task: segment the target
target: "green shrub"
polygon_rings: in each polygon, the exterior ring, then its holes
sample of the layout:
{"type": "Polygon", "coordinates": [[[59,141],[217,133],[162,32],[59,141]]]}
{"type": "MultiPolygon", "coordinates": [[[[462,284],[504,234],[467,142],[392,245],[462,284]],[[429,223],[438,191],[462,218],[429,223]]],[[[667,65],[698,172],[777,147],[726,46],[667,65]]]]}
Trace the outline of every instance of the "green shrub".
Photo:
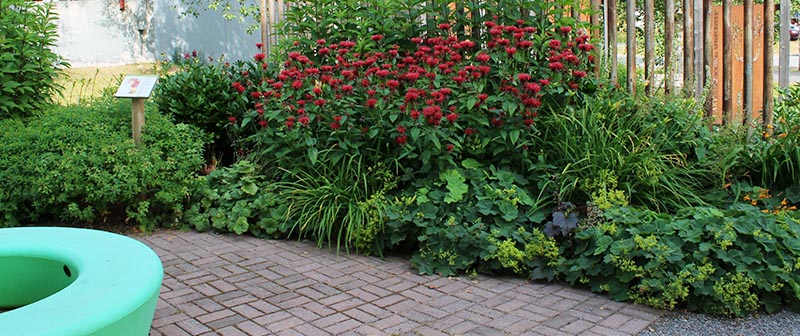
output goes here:
{"type": "Polygon", "coordinates": [[[69,65],[52,51],[51,47],[55,46],[57,37],[56,14],[53,10],[54,4],[19,0],[6,0],[0,2],[0,119],[16,116],[28,116],[39,110],[48,103],[52,102],[52,97],[62,89],[55,80],[61,72],[61,68],[69,65]]]}
{"type": "MultiPolygon", "coordinates": [[[[218,156],[232,150],[225,128],[230,122],[229,117],[236,115],[245,108],[246,99],[231,88],[233,81],[232,76],[240,76],[241,69],[227,63],[208,61],[194,55],[178,63],[176,70],[160,79],[155,89],[153,99],[161,113],[172,116],[175,122],[193,125],[209,133],[214,135],[215,148],[211,154],[218,156]]],[[[167,62],[164,67],[171,67],[167,62]]]]}
{"type": "Polygon", "coordinates": [[[258,166],[246,160],[241,160],[229,167],[224,167],[213,171],[208,175],[193,196],[193,201],[184,218],[188,224],[198,230],[203,231],[213,228],[217,230],[233,232],[240,234],[247,232],[259,237],[269,237],[280,238],[286,236],[288,229],[285,223],[285,217],[287,205],[275,191],[275,186],[268,181],[263,175],[258,175],[258,166]]]}
{"type": "Polygon", "coordinates": [[[561,251],[562,261],[553,269],[533,273],[535,278],[547,278],[539,275],[560,274],[568,283],[589,285],[594,291],[607,293],[616,300],[629,300],[660,308],[671,309],[679,306],[717,314],[742,316],[762,307],[771,313],[786,305],[798,307],[800,296],[800,224],[797,212],[765,212],[748,204],[736,204],[726,210],[710,207],[687,208],[673,215],[625,207],[614,208],[604,212],[608,221],[578,231],[572,240],[564,242],[561,251]]]}
{"type": "Polygon", "coordinates": [[[200,130],[185,124],[174,125],[165,117],[155,112],[153,106],[149,106],[143,133],[143,146],[137,149],[130,135],[130,102],[101,99],[88,106],[59,107],[24,121],[6,120],[0,126],[0,226],[12,226],[20,223],[50,221],[111,222],[132,221],[149,230],[156,225],[173,225],[182,214],[184,205],[195,183],[195,176],[202,163],[202,150],[206,137],[200,130]]]}
{"type": "Polygon", "coordinates": [[[531,182],[522,176],[509,171],[492,167],[485,168],[474,160],[465,160],[461,167],[443,170],[435,179],[417,181],[415,189],[405,193],[388,206],[386,228],[383,233],[382,248],[390,248],[409,240],[419,243],[418,251],[412,258],[412,262],[421,273],[451,275],[466,271],[494,272],[499,271],[522,272],[524,264],[533,257],[525,251],[542,251],[541,245],[549,240],[551,249],[555,249],[554,241],[543,236],[538,226],[545,219],[548,197],[541,195],[531,196],[528,192],[531,182]]]}

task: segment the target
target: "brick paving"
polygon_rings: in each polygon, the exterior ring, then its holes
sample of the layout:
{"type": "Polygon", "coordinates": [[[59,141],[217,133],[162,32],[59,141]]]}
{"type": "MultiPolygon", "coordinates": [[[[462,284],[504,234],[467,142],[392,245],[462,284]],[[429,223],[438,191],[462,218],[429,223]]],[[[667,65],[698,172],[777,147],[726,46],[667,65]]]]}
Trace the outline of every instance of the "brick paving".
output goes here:
{"type": "Polygon", "coordinates": [[[159,231],[150,235],[134,236],[151,247],[162,259],[165,273],[162,289],[150,335],[223,335],[227,336],[286,335],[636,335],[659,317],[662,311],[638,305],[615,302],[603,296],[557,284],[538,283],[519,278],[477,276],[450,278],[418,275],[407,260],[396,258],[382,259],[320,249],[308,242],[264,240],[251,237],[191,232],[159,231]]]}

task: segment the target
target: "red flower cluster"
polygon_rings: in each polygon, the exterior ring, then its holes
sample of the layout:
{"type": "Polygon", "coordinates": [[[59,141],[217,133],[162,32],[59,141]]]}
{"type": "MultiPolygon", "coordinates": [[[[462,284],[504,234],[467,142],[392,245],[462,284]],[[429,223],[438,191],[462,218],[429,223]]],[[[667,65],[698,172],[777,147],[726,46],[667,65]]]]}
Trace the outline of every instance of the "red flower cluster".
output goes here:
{"type": "MultiPolygon", "coordinates": [[[[449,137],[443,149],[450,151],[463,148],[457,141],[466,141],[466,137],[475,136],[495,137],[487,128],[532,128],[545,96],[580,89],[590,65],[587,61],[594,46],[590,44],[588,36],[565,26],[548,33],[539,33],[535,28],[526,26],[524,21],[508,26],[489,21],[484,23],[488,33],[484,49],[471,40],[461,40],[449,34],[450,24],[444,23],[437,26],[445,35],[410,39],[415,48],[405,53],[397,45],[382,47],[380,42],[378,50],[361,53],[354,52],[357,43],[351,41],[329,42],[324,39],[317,40],[313,50],[289,52],[281,70],[273,76],[263,76],[259,82],[243,84],[237,81],[231,86],[235,92],[243,94],[252,104],[251,117],[238,120],[252,120],[262,131],[279,136],[288,132],[308,132],[321,141],[359,141],[369,143],[373,137],[386,136],[385,140],[407,148],[422,145],[424,136],[449,137]],[[307,55],[321,60],[315,63],[307,55]],[[269,128],[270,124],[283,126],[269,128]]],[[[373,42],[384,41],[384,35],[377,34],[370,37],[373,42]]],[[[254,58],[258,63],[264,60],[264,54],[256,54],[254,58]]]]}

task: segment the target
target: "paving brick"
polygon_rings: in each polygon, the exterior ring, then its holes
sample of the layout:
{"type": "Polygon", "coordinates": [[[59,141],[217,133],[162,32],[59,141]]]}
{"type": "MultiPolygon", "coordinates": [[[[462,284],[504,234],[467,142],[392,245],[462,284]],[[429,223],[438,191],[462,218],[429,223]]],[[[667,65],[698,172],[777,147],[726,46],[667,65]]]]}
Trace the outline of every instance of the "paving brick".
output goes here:
{"type": "Polygon", "coordinates": [[[288,330],[297,326],[305,323],[304,321],[296,317],[292,316],[291,317],[266,325],[266,329],[267,329],[273,332],[277,332],[281,331],[288,330]]]}
{"type": "Polygon", "coordinates": [[[326,330],[325,331],[335,335],[338,335],[354,329],[363,324],[353,319],[349,319],[331,325],[323,329],[326,330]]]}
{"type": "Polygon", "coordinates": [[[217,331],[222,336],[247,336],[249,335],[240,330],[232,326],[228,326],[217,331]]]}
{"type": "Polygon", "coordinates": [[[637,334],[646,328],[651,324],[652,320],[645,320],[634,318],[622,325],[619,329],[620,331],[634,335],[637,334]]]}
{"type": "Polygon", "coordinates": [[[568,333],[574,335],[576,335],[588,330],[596,324],[589,321],[583,320],[576,320],[560,328],[560,330],[568,333]]]}
{"type": "Polygon", "coordinates": [[[160,332],[165,335],[176,336],[191,336],[193,335],[189,333],[182,329],[178,326],[174,324],[170,324],[160,328],[159,329],[160,332]]]}
{"type": "Polygon", "coordinates": [[[330,326],[351,319],[347,315],[340,313],[335,313],[335,314],[318,319],[311,323],[322,329],[325,329],[330,326]]]}
{"type": "Polygon", "coordinates": [[[223,309],[225,310],[221,310],[202,315],[197,317],[197,320],[203,323],[207,323],[213,321],[224,318],[229,316],[236,315],[236,312],[233,311],[228,309],[223,309]]]}
{"type": "Polygon", "coordinates": [[[176,323],[180,328],[193,335],[198,335],[212,330],[208,328],[208,327],[200,323],[196,320],[191,318],[180,321],[176,323]]]}
{"type": "Polygon", "coordinates": [[[632,317],[625,314],[617,313],[609,316],[598,323],[603,326],[614,329],[620,328],[625,323],[632,319],[632,317]]]}

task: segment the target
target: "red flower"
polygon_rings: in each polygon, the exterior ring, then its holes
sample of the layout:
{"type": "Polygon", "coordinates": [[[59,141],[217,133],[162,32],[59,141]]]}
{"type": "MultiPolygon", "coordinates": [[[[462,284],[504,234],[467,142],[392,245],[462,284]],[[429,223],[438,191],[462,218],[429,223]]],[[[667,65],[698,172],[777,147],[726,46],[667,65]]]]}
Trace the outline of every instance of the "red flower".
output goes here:
{"type": "Polygon", "coordinates": [[[240,83],[239,82],[235,82],[231,84],[233,85],[232,86],[237,92],[242,93],[245,91],[245,87],[240,83]]]}
{"type": "Polygon", "coordinates": [[[502,119],[500,119],[496,117],[495,117],[491,119],[491,124],[496,127],[498,127],[502,126],[503,122],[502,119]]]}
{"type": "Polygon", "coordinates": [[[448,152],[452,152],[454,149],[454,145],[452,144],[448,144],[446,147],[446,148],[448,152]]]}
{"type": "Polygon", "coordinates": [[[386,86],[390,88],[395,89],[398,87],[399,87],[400,83],[396,80],[389,80],[386,82],[386,86]]]}
{"type": "Polygon", "coordinates": [[[268,124],[269,123],[265,120],[260,120],[258,124],[259,124],[259,126],[263,128],[267,128],[268,124]]]}
{"type": "Polygon", "coordinates": [[[289,116],[285,122],[285,124],[290,130],[293,127],[295,118],[290,116],[290,118],[289,116]]]}
{"type": "Polygon", "coordinates": [[[475,130],[471,128],[466,128],[468,129],[465,129],[464,133],[466,134],[464,135],[470,136],[476,133],[476,131],[475,130]]]}
{"type": "Polygon", "coordinates": [[[254,57],[257,62],[262,62],[265,58],[265,54],[261,53],[256,53],[254,57]]]}
{"type": "Polygon", "coordinates": [[[478,94],[478,99],[482,102],[483,102],[488,98],[488,94],[482,93],[480,94],[478,94]]]}
{"type": "Polygon", "coordinates": [[[353,91],[353,86],[349,85],[343,85],[341,88],[341,90],[347,93],[349,93],[353,91]]]}
{"type": "Polygon", "coordinates": [[[377,100],[378,99],[373,98],[369,98],[366,103],[366,107],[369,108],[374,108],[376,106],[377,100]]]}
{"type": "Polygon", "coordinates": [[[315,42],[319,45],[324,45],[326,44],[326,40],[324,39],[319,39],[315,42]]]}
{"type": "Polygon", "coordinates": [[[524,85],[526,89],[534,93],[538,93],[541,89],[541,88],[538,84],[530,82],[529,83],[525,83],[525,85],[524,85]]]}
{"type": "Polygon", "coordinates": [[[339,123],[335,122],[334,122],[330,124],[331,130],[332,128],[335,132],[335,130],[339,130],[341,125],[339,123]]]}
{"type": "Polygon", "coordinates": [[[490,56],[488,54],[484,53],[481,53],[476,56],[476,60],[477,60],[482,63],[485,63],[489,61],[490,60],[490,56]]]}
{"type": "Polygon", "coordinates": [[[301,123],[304,126],[308,126],[308,125],[310,121],[309,117],[305,116],[301,117],[296,120],[301,123]]]}
{"type": "Polygon", "coordinates": [[[578,78],[582,78],[586,76],[588,74],[585,71],[577,70],[573,72],[573,75],[578,78]]]}
{"type": "Polygon", "coordinates": [[[413,37],[415,38],[411,38],[411,42],[417,44],[421,44],[423,41],[423,39],[418,37],[413,37]]]}
{"type": "Polygon", "coordinates": [[[547,79],[543,79],[539,80],[539,82],[542,86],[546,86],[550,84],[550,81],[547,79]]]}
{"type": "Polygon", "coordinates": [[[554,39],[549,41],[549,47],[552,49],[559,49],[561,46],[561,42],[558,40],[557,40],[554,39]]]}
{"type": "Polygon", "coordinates": [[[564,67],[564,65],[560,62],[551,62],[550,64],[549,62],[549,67],[551,70],[558,71],[562,70],[564,67]]]}
{"type": "Polygon", "coordinates": [[[507,54],[510,56],[513,56],[516,52],[516,48],[512,47],[506,47],[505,49],[507,54]]]}
{"type": "Polygon", "coordinates": [[[316,95],[320,95],[322,92],[321,88],[319,87],[314,87],[313,89],[313,93],[316,95]]]}
{"type": "Polygon", "coordinates": [[[318,49],[318,54],[323,56],[328,54],[330,53],[330,49],[326,47],[325,47],[318,49]]]}
{"type": "Polygon", "coordinates": [[[560,27],[561,34],[567,34],[571,32],[572,28],[568,26],[564,26],[560,27]]]}
{"type": "Polygon", "coordinates": [[[294,80],[292,84],[292,88],[296,90],[301,89],[303,87],[303,83],[302,80],[294,80]]]}
{"type": "Polygon", "coordinates": [[[340,42],[339,45],[344,48],[351,48],[355,47],[356,43],[351,41],[342,41],[344,42],[340,42]]]}
{"type": "Polygon", "coordinates": [[[438,28],[442,30],[449,30],[451,26],[449,24],[445,23],[442,23],[438,25],[438,28]]]}
{"type": "Polygon", "coordinates": [[[260,49],[263,47],[263,43],[259,43],[261,42],[257,43],[256,42],[256,46],[259,50],[260,49]]]}
{"type": "Polygon", "coordinates": [[[323,99],[318,99],[316,100],[315,100],[314,104],[317,106],[322,106],[327,102],[323,99]]]}
{"type": "Polygon", "coordinates": [[[250,94],[252,98],[257,99],[261,98],[262,97],[262,93],[258,91],[254,91],[256,92],[251,92],[251,94],[250,94]]]}
{"type": "Polygon", "coordinates": [[[447,119],[449,123],[454,123],[458,117],[458,114],[454,113],[449,113],[448,115],[447,113],[446,119],[447,119]]]}
{"type": "Polygon", "coordinates": [[[236,124],[237,119],[235,119],[237,118],[232,116],[228,118],[228,119],[231,125],[232,124],[236,124]]]}
{"type": "Polygon", "coordinates": [[[371,36],[371,40],[375,41],[379,41],[383,39],[383,35],[377,34],[371,36]]]}
{"type": "Polygon", "coordinates": [[[569,84],[570,89],[575,90],[577,90],[579,87],[576,83],[572,82],[570,83],[569,84]]]}
{"type": "Polygon", "coordinates": [[[276,90],[280,90],[283,86],[283,82],[276,82],[272,84],[272,87],[276,90]]]}
{"type": "Polygon", "coordinates": [[[524,49],[525,49],[529,48],[533,46],[533,42],[531,41],[526,40],[522,41],[519,41],[517,44],[518,47],[524,49]]]}
{"type": "Polygon", "coordinates": [[[518,80],[523,81],[523,82],[531,80],[531,75],[526,73],[521,73],[517,75],[518,80]]]}
{"type": "Polygon", "coordinates": [[[419,117],[420,116],[420,112],[416,110],[414,110],[410,113],[410,117],[414,120],[416,121],[419,117]]]}
{"type": "Polygon", "coordinates": [[[528,118],[524,120],[524,124],[528,127],[532,126],[534,122],[534,120],[529,118],[528,118]]]}
{"type": "Polygon", "coordinates": [[[401,135],[406,133],[406,128],[404,126],[400,125],[401,126],[397,126],[397,130],[401,135]]]}
{"type": "Polygon", "coordinates": [[[399,145],[405,145],[407,142],[408,137],[405,135],[400,135],[395,138],[395,142],[399,145]]]}

